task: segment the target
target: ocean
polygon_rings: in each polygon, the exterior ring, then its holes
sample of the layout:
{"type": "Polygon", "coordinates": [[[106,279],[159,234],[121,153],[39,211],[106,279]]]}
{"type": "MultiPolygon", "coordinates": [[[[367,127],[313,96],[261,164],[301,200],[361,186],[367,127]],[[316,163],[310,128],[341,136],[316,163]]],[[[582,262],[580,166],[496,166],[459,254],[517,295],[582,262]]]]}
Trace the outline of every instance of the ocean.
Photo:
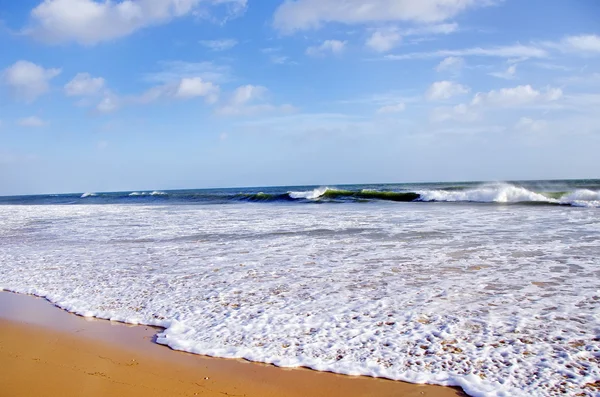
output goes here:
{"type": "Polygon", "coordinates": [[[600,180],[483,183],[386,184],[96,193],[0,197],[0,289],[44,297],[58,306],[81,315],[164,327],[156,341],[178,350],[220,357],[242,358],[287,367],[305,367],[344,374],[376,376],[411,382],[461,386],[471,396],[600,396],[600,180]]]}

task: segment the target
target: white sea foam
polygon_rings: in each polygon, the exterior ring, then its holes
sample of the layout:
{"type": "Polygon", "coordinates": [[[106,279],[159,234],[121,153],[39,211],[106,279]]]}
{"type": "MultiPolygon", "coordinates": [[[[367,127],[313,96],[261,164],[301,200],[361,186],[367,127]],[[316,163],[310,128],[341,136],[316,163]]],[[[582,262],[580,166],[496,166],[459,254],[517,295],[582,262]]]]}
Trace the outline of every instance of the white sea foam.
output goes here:
{"type": "Polygon", "coordinates": [[[86,192],[81,195],[81,198],[84,198],[96,196],[98,195],[96,193],[92,193],[86,192]]]}
{"type": "Polygon", "coordinates": [[[152,192],[133,192],[128,195],[131,196],[148,196],[146,195],[154,196],[158,196],[167,195],[167,193],[160,191],[154,191],[152,192]]]}
{"type": "Polygon", "coordinates": [[[304,199],[315,200],[321,197],[329,190],[331,190],[327,187],[320,187],[313,190],[307,191],[292,191],[288,192],[289,196],[294,199],[304,199]]]}
{"type": "Polygon", "coordinates": [[[534,202],[580,206],[593,207],[600,207],[600,192],[582,189],[566,194],[558,199],[547,196],[541,193],[531,191],[525,188],[508,184],[499,183],[483,185],[477,188],[458,191],[436,190],[430,190],[418,191],[421,197],[420,201],[457,202],[480,202],[513,203],[534,202]]]}
{"type": "Polygon", "coordinates": [[[594,191],[587,189],[580,189],[567,194],[560,198],[560,202],[577,206],[588,207],[600,207],[600,191],[594,191]]]}
{"type": "Polygon", "coordinates": [[[598,395],[590,384],[600,379],[600,234],[597,209],[574,209],[569,207],[425,205],[421,203],[381,203],[374,205],[347,204],[343,206],[281,205],[144,206],[120,205],[84,206],[0,206],[0,288],[44,296],[65,309],[84,315],[166,327],[157,341],[183,351],[226,357],[239,357],[286,366],[303,366],[342,373],[372,375],[408,381],[460,385],[472,396],[505,396],[598,395]]]}

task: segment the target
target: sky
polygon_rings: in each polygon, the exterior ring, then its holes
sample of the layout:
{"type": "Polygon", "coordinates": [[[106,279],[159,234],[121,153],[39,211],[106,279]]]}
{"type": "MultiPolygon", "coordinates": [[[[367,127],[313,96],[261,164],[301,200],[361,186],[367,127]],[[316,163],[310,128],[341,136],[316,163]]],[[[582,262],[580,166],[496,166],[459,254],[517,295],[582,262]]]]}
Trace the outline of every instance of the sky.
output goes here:
{"type": "Polygon", "coordinates": [[[317,185],[442,181],[600,178],[600,2],[593,0],[46,0],[0,0],[0,195],[251,186],[317,185]]]}

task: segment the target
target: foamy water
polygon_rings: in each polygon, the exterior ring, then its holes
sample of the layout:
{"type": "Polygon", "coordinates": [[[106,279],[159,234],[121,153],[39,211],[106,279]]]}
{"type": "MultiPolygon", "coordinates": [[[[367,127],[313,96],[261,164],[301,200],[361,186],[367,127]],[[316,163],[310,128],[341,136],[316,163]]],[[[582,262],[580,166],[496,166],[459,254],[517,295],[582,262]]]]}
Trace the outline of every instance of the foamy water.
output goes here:
{"type": "MultiPolygon", "coordinates": [[[[402,203],[349,204],[339,205],[265,205],[255,204],[199,205],[0,206],[0,288],[43,296],[65,309],[84,315],[167,327],[157,341],[180,350],[223,357],[238,357],[285,366],[302,366],[348,374],[377,376],[400,380],[462,386],[472,396],[498,396],[599,395],[592,384],[600,378],[600,225],[598,208],[402,203]]],[[[571,199],[594,200],[589,192],[571,199]]]]}

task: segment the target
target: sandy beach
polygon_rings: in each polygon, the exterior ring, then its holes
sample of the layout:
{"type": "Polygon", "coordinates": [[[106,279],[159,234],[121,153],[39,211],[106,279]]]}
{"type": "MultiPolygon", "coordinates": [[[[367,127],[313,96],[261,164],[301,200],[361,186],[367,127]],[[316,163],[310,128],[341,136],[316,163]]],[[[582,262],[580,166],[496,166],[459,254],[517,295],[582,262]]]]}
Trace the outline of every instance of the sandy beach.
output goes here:
{"type": "Polygon", "coordinates": [[[80,317],[66,312],[39,298],[0,291],[0,364],[3,369],[0,373],[0,396],[12,397],[37,395],[56,396],[243,396],[427,396],[435,397],[465,396],[457,389],[426,385],[417,385],[381,379],[345,376],[302,369],[286,369],[239,360],[218,359],[178,352],[152,342],[158,329],[80,317]]]}

